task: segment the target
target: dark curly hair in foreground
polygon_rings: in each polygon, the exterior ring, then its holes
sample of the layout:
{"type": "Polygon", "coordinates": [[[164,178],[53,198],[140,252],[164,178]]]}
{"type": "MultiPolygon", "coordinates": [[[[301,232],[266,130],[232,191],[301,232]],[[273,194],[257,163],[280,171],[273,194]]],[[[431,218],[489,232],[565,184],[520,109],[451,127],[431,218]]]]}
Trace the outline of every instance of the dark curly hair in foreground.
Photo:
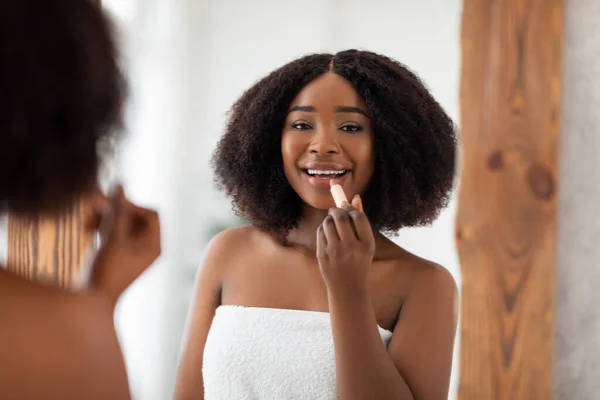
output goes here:
{"type": "Polygon", "coordinates": [[[125,82],[120,70],[117,53],[110,26],[98,7],[88,0],[19,0],[3,3],[0,17],[0,211],[31,215],[41,212],[55,212],[67,207],[95,185],[103,156],[111,151],[122,121],[121,111],[125,93],[125,82]]]}
{"type": "Polygon", "coordinates": [[[366,103],[372,118],[375,154],[375,173],[364,197],[365,211],[375,229],[387,233],[394,233],[403,227],[430,224],[447,204],[453,185],[457,136],[454,123],[434,99],[418,77],[401,64],[387,57],[367,51],[348,50],[335,54],[317,54],[306,56],[283,66],[261,80],[244,93],[232,108],[224,135],[220,141],[212,160],[218,184],[232,197],[236,211],[259,228],[283,236],[298,223],[302,210],[302,201],[284,177],[281,149],[281,134],[289,106],[297,94],[311,81],[323,74],[332,71],[349,81],[366,103]]]}

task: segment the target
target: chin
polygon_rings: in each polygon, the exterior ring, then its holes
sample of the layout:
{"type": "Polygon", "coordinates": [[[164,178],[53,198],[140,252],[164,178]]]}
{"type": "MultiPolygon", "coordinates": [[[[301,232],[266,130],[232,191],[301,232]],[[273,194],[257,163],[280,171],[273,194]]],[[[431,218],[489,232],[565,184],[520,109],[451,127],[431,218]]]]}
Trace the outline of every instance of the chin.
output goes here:
{"type": "Polygon", "coordinates": [[[336,206],[335,205],[332,201],[331,203],[327,204],[323,203],[317,204],[307,204],[310,206],[316,209],[324,211],[327,211],[336,206]]]}
{"type": "Polygon", "coordinates": [[[335,207],[335,202],[331,196],[327,196],[327,198],[318,198],[314,196],[307,197],[301,196],[304,203],[310,207],[319,210],[324,210],[326,211],[334,207],[335,207]]]}

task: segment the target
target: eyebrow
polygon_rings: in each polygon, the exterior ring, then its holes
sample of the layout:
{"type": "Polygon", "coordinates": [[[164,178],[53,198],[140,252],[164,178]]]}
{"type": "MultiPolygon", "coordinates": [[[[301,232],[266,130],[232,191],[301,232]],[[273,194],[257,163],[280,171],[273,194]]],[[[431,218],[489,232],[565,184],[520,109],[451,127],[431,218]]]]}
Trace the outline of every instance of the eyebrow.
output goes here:
{"type": "MultiPolygon", "coordinates": [[[[369,118],[369,117],[365,111],[358,107],[348,106],[339,106],[335,108],[335,112],[340,113],[357,113],[369,118]]],[[[289,109],[288,114],[296,111],[311,112],[316,112],[316,108],[312,106],[295,106],[289,109]]]]}

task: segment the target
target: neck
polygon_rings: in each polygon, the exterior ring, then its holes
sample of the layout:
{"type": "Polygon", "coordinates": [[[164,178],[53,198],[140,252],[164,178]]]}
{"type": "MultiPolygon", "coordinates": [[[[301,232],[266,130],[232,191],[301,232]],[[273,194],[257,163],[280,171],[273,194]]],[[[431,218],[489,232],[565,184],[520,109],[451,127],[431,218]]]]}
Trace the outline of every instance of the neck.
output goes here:
{"type": "Polygon", "coordinates": [[[316,252],[316,234],[318,226],[323,222],[328,213],[328,210],[322,210],[313,208],[305,204],[301,219],[297,227],[291,230],[286,239],[290,246],[304,248],[312,252],[316,252]]]}

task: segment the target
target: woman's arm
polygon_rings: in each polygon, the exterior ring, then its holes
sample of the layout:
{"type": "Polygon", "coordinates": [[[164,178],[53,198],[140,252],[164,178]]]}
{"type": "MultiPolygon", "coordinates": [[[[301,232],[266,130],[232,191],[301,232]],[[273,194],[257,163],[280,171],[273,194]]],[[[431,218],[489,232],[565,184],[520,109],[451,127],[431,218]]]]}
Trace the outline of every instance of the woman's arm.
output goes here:
{"type": "Polygon", "coordinates": [[[400,316],[387,351],[378,332],[376,318],[368,292],[347,294],[340,292],[330,294],[329,301],[335,346],[338,389],[341,400],[358,399],[417,399],[438,400],[447,399],[452,362],[454,340],[457,322],[456,303],[458,294],[455,283],[449,272],[441,267],[427,268],[421,273],[403,305],[400,316]]]}
{"type": "Polygon", "coordinates": [[[220,304],[221,300],[222,272],[224,263],[227,263],[227,253],[231,254],[231,242],[234,232],[230,230],[221,233],[214,237],[207,247],[204,258],[200,268],[192,304],[188,317],[186,333],[182,348],[177,377],[174,400],[192,400],[204,399],[204,389],[202,371],[204,348],[216,309],[220,304]]]}

